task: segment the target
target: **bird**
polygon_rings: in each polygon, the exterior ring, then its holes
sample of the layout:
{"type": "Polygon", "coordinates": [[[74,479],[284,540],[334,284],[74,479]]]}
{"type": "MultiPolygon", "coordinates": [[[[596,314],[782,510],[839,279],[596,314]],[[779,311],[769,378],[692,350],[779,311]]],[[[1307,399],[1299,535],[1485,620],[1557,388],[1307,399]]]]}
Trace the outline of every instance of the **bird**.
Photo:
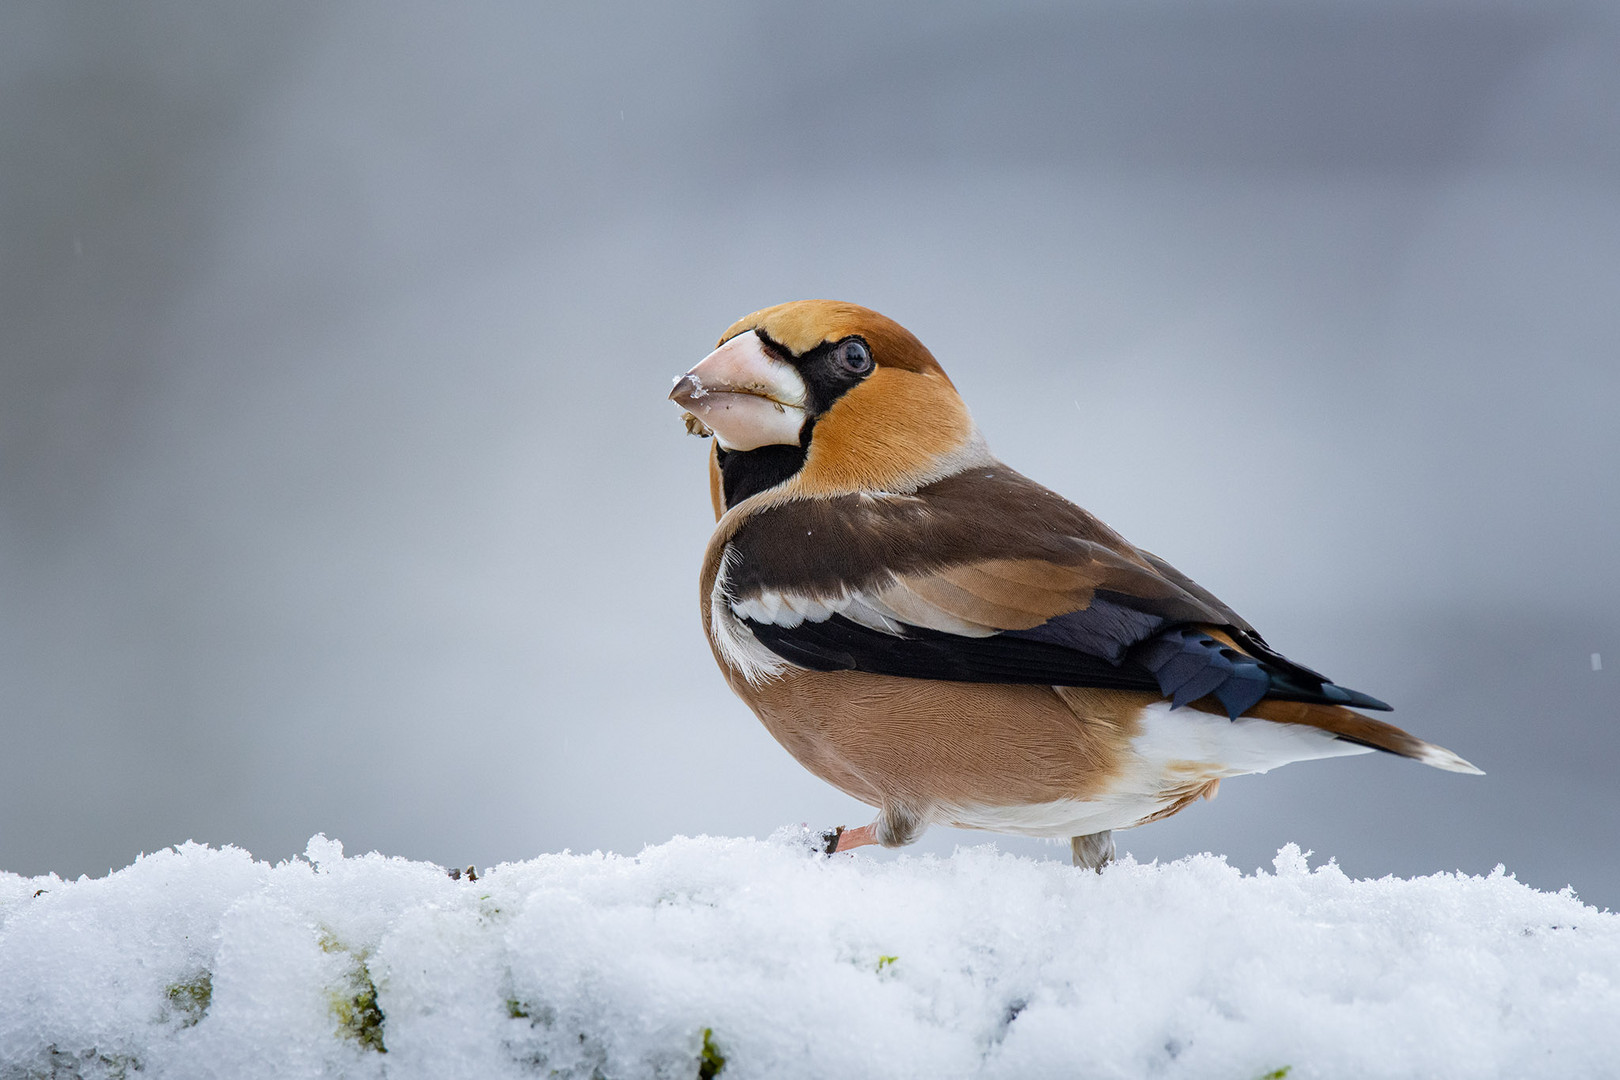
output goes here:
{"type": "Polygon", "coordinates": [[[1456,754],[1364,713],[1391,707],[1284,657],[1231,608],[1164,560],[1134,545],[1086,510],[994,458],[952,381],[929,350],[901,324],[857,304],[818,299],[769,306],[737,320],[669,392],[691,433],[713,438],[707,469],[715,519],[699,574],[701,624],[725,681],[785,749],[812,774],[877,811],[870,824],[823,833],[817,845],[829,854],[871,845],[903,847],[933,824],[1069,840],[1074,865],[1099,870],[1115,858],[1114,832],[1160,820],[1216,793],[1222,780],[1298,761],[1382,751],[1456,773],[1482,772],[1456,754]]]}

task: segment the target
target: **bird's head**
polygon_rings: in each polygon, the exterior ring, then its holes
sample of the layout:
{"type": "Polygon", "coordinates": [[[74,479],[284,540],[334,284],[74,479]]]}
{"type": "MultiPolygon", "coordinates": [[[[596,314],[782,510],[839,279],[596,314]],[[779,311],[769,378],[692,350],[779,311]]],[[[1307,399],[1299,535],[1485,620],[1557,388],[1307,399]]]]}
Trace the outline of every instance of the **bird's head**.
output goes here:
{"type": "Polygon", "coordinates": [[[721,337],[717,348],[677,381],[669,397],[689,413],[688,429],[714,435],[717,512],[759,492],[781,487],[801,496],[908,491],[988,457],[964,403],[934,357],[910,332],[879,313],[853,304],[808,299],[763,309],[736,321],[721,337]]]}

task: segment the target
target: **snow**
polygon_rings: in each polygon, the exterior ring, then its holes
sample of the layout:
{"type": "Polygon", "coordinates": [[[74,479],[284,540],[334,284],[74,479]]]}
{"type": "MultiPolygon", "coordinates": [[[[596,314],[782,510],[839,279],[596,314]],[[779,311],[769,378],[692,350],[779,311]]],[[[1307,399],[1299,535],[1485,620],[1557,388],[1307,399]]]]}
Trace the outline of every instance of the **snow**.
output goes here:
{"type": "Polygon", "coordinates": [[[559,854],[495,867],[471,883],[430,864],[372,854],[346,859],[339,843],[316,836],[302,858],[269,865],[238,849],[183,845],[147,856],[100,880],[0,875],[0,1076],[304,1077],[697,1077],[707,1037],[710,1075],[726,1077],[1265,1077],[1458,1077],[1612,1076],[1620,1057],[1620,916],[1584,906],[1571,892],[1539,893],[1504,873],[1351,881],[1331,862],[1312,869],[1296,847],[1282,849],[1271,871],[1247,875],[1208,854],[1161,865],[1125,861],[1097,874],[972,846],[945,858],[815,857],[798,832],[767,839],[679,838],[632,856],[559,854]]]}

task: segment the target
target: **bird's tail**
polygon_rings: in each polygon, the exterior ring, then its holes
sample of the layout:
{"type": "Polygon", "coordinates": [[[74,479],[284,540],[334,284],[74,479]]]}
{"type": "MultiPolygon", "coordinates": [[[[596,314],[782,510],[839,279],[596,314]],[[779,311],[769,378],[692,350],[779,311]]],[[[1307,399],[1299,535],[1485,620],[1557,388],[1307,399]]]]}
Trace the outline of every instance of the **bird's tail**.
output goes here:
{"type": "Polygon", "coordinates": [[[1248,709],[1245,715],[1279,723],[1296,724],[1318,728],[1344,741],[1399,755],[1446,771],[1483,775],[1483,771],[1449,750],[1420,739],[1391,724],[1371,718],[1342,706],[1322,705],[1267,699],[1248,709]]]}

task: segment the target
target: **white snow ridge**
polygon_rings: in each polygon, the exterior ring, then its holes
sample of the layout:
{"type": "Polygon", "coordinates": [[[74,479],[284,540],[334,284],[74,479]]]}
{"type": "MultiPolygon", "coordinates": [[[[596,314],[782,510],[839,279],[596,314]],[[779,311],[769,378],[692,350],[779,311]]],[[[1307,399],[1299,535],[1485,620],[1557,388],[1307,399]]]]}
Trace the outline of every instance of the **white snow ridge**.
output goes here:
{"type": "Polygon", "coordinates": [[[1352,881],[1331,864],[1311,871],[1296,847],[1278,853],[1274,872],[1247,876],[1207,854],[1166,865],[1116,864],[1100,875],[975,847],[945,858],[812,857],[797,835],[765,841],[682,837],[632,857],[560,854],[499,866],[471,883],[430,864],[372,855],[344,859],[341,845],[317,836],[303,858],[270,866],[237,849],[189,845],[153,854],[101,880],[0,876],[0,1077],[474,1077],[657,1078],[1260,1077],[1592,1077],[1620,1075],[1620,917],[1523,886],[1505,874],[1352,881]]]}

